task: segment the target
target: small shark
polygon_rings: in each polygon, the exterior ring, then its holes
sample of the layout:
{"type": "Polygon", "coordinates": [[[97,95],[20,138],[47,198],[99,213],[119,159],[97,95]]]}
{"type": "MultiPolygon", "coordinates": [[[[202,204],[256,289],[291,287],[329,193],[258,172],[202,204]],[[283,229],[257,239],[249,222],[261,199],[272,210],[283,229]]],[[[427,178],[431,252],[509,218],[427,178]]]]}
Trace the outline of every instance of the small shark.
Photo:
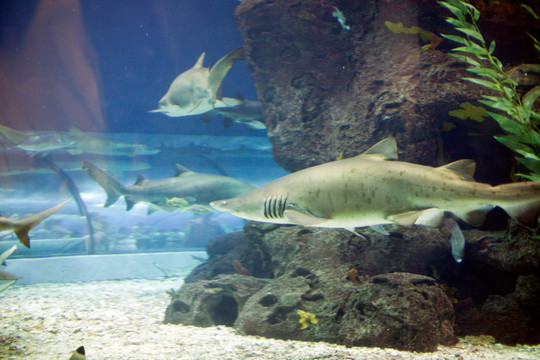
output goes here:
{"type": "Polygon", "coordinates": [[[540,182],[523,182],[494,186],[473,181],[475,163],[471,160],[460,160],[437,168],[397,161],[397,147],[395,138],[387,138],[376,144],[361,155],[348,159],[335,161],[312,167],[287,175],[244,195],[224,200],[214,201],[209,204],[214,208],[247,219],[265,222],[331,228],[343,228],[354,232],[355,227],[373,226],[387,224],[440,226],[444,211],[448,211],[472,225],[477,226],[483,223],[488,212],[496,206],[501,207],[515,220],[528,226],[536,226],[540,208],[540,182]]]}
{"type": "Polygon", "coordinates": [[[225,127],[229,127],[234,123],[243,124],[254,130],[266,130],[266,126],[264,123],[264,116],[262,112],[262,103],[259,101],[254,101],[239,99],[238,100],[242,102],[236,106],[216,107],[211,111],[203,114],[203,122],[205,123],[210,121],[214,117],[218,115],[222,115],[224,119],[224,123],[225,127]]]}
{"type": "Polygon", "coordinates": [[[139,201],[146,202],[166,211],[173,211],[179,207],[171,204],[171,199],[185,199],[186,210],[195,205],[207,206],[211,201],[225,197],[231,197],[244,194],[256,188],[255,186],[226,176],[194,172],[178,164],[176,166],[177,175],[174,177],[150,181],[140,175],[135,184],[131,186],[125,186],[110,174],[98,168],[89,162],[84,160],[83,169],[88,169],[89,175],[107,192],[107,199],[104,206],[108,207],[115,203],[120,196],[124,196],[128,211],[139,201]]]}
{"type": "Polygon", "coordinates": [[[117,141],[113,141],[105,137],[89,135],[74,127],[71,127],[68,133],[68,138],[73,144],[65,150],[72,155],[83,154],[81,153],[90,154],[120,156],[128,156],[151,155],[161,152],[159,150],[147,146],[143,144],[130,143],[117,141]]]}
{"type": "Polygon", "coordinates": [[[39,153],[46,155],[48,153],[55,150],[73,147],[74,141],[68,137],[68,135],[64,133],[47,131],[31,131],[27,132],[23,131],[19,131],[2,125],[0,125],[0,132],[4,137],[8,139],[12,146],[22,150],[26,151],[32,155],[39,153]]]}
{"type": "Polygon", "coordinates": [[[0,231],[8,230],[12,230],[17,236],[22,244],[28,248],[30,248],[30,240],[28,234],[29,231],[40,223],[47,218],[56,212],[66,204],[73,199],[71,198],[55,206],[41,212],[25,217],[21,219],[11,219],[4,217],[0,216],[0,231]]]}
{"type": "Polygon", "coordinates": [[[239,100],[232,98],[224,98],[218,99],[218,93],[224,78],[233,65],[235,60],[243,60],[243,48],[239,48],[221,58],[212,68],[203,67],[205,52],[202,53],[193,67],[176,77],[167,92],[159,102],[159,108],[149,112],[161,112],[168,116],[177,117],[191,115],[198,115],[213,110],[215,106],[223,107],[236,106],[242,104],[239,100]]]}

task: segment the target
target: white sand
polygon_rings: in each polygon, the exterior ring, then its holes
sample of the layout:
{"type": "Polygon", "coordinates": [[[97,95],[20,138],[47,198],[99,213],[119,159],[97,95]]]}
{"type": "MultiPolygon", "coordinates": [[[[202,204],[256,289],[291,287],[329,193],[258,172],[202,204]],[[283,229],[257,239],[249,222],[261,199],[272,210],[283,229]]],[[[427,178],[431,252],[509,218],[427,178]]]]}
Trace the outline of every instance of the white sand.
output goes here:
{"type": "Polygon", "coordinates": [[[509,347],[501,345],[474,346],[465,342],[452,347],[440,347],[436,353],[411,353],[379,348],[348,348],[332,344],[274,340],[257,337],[237,335],[234,329],[224,327],[200,328],[188,326],[162,324],[165,309],[169,302],[169,295],[165,292],[172,288],[177,289],[181,284],[181,278],[160,280],[143,280],[109,281],[63,284],[14,285],[0,294],[0,359],[69,359],[70,353],[81,345],[85,345],[88,360],[107,359],[213,359],[437,359],[506,359],[540,359],[540,346],[530,347],[509,347]]]}

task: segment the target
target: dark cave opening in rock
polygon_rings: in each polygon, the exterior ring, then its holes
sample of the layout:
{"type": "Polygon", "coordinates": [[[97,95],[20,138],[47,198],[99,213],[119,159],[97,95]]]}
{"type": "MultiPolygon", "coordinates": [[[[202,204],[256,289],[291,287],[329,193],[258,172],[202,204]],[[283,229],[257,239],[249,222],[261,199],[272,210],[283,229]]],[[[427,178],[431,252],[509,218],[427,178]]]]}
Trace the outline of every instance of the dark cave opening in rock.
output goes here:
{"type": "Polygon", "coordinates": [[[220,295],[210,301],[207,309],[210,316],[214,324],[217,325],[233,326],[237,318],[238,314],[238,305],[236,300],[234,297],[227,295],[220,295]]]}

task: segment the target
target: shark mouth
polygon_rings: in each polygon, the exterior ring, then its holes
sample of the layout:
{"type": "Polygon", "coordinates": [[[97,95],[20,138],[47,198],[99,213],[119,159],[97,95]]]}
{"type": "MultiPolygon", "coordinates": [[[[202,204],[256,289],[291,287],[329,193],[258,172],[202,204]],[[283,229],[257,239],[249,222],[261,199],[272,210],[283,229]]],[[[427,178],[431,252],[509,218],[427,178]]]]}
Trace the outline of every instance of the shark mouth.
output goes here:
{"type": "Polygon", "coordinates": [[[272,196],[265,199],[263,205],[264,213],[264,217],[268,219],[283,219],[283,215],[287,204],[287,197],[284,195],[278,195],[276,196],[272,196]]]}

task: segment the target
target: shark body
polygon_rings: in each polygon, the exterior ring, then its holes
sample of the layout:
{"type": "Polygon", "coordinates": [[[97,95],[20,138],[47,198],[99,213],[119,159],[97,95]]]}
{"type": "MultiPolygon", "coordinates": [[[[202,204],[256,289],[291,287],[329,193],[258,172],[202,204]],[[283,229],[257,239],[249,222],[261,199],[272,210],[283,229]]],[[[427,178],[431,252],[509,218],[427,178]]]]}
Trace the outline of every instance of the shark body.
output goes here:
{"type": "Polygon", "coordinates": [[[111,175],[88,162],[84,160],[83,168],[88,170],[90,176],[107,192],[107,199],[104,207],[108,207],[115,203],[120,196],[124,195],[128,211],[138,202],[147,202],[169,212],[179,208],[173,204],[183,203],[186,208],[193,207],[197,205],[208,206],[211,201],[225,197],[241,195],[255,189],[254,185],[225,176],[220,175],[197,173],[177,164],[177,176],[151,181],[140,176],[134,185],[126,186],[111,175]]]}
{"type": "Polygon", "coordinates": [[[30,241],[28,233],[32,229],[44,220],[56,212],[71,200],[71,198],[55,206],[40,212],[28,216],[20,219],[12,219],[0,216],[0,231],[11,230],[16,234],[22,244],[28,248],[30,248],[30,241]]]}
{"type": "Polygon", "coordinates": [[[531,226],[536,225],[540,209],[540,182],[525,182],[494,186],[473,181],[475,163],[471,160],[461,160],[438,168],[397,161],[397,146],[394,138],[388,138],[376,144],[361,155],[308,168],[285,176],[242,196],[213,202],[209,204],[216,209],[247,219],[264,222],[332,228],[343,228],[352,231],[357,227],[390,224],[440,226],[444,211],[450,212],[472,225],[481,225],[489,211],[496,206],[503,208],[508,214],[519,222],[531,226]]]}
{"type": "Polygon", "coordinates": [[[217,107],[213,110],[203,115],[203,122],[208,122],[215,116],[222,115],[224,119],[224,127],[230,127],[234,123],[243,124],[253,130],[266,130],[266,126],[264,123],[264,116],[262,110],[262,103],[259,101],[254,101],[239,99],[241,103],[235,106],[217,107]]]}
{"type": "Polygon", "coordinates": [[[212,68],[203,67],[205,52],[202,53],[193,67],[177,76],[170,86],[167,92],[159,102],[159,108],[149,112],[161,112],[168,116],[175,117],[203,114],[214,109],[215,106],[224,107],[240,105],[240,101],[233,98],[226,98],[218,99],[218,93],[224,78],[233,65],[235,60],[243,60],[243,48],[239,48],[221,58],[212,68]]]}

